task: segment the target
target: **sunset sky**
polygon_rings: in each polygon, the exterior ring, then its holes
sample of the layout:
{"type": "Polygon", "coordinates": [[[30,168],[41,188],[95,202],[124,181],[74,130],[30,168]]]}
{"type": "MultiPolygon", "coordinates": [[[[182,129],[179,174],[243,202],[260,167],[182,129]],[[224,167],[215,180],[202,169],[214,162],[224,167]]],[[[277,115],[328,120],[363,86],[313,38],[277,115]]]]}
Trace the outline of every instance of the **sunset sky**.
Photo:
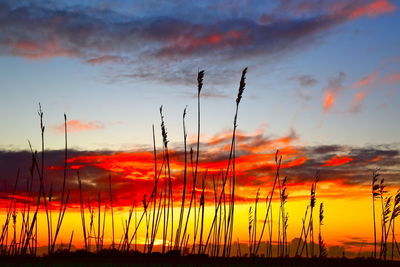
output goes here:
{"type": "MultiPolygon", "coordinates": [[[[226,168],[232,131],[236,97],[242,70],[247,67],[246,85],[239,111],[236,160],[238,212],[246,217],[249,205],[253,203],[258,187],[263,198],[270,192],[275,170],[275,151],[279,149],[283,158],[282,176],[288,176],[288,205],[291,239],[299,235],[301,219],[305,210],[311,184],[318,169],[321,179],[316,198],[326,204],[326,238],[328,244],[346,245],[372,242],[372,229],[370,184],[372,171],[378,167],[391,193],[400,188],[400,116],[400,23],[399,4],[396,0],[334,1],[279,0],[165,1],[111,1],[101,0],[79,1],[14,1],[0,0],[0,118],[1,122],[0,155],[0,174],[1,190],[1,206],[6,202],[19,167],[23,179],[28,178],[31,156],[27,139],[31,142],[34,150],[40,150],[39,101],[44,112],[46,156],[46,185],[54,184],[55,195],[60,191],[63,170],[64,112],[68,117],[69,177],[68,186],[72,189],[71,209],[79,204],[75,172],[79,169],[83,178],[86,195],[95,198],[98,191],[106,196],[108,188],[108,174],[112,174],[116,204],[121,207],[130,206],[135,195],[138,201],[151,192],[153,176],[152,127],[154,123],[158,150],[162,149],[159,108],[162,104],[171,155],[172,173],[177,192],[182,189],[183,153],[182,112],[187,105],[188,147],[195,149],[197,134],[197,71],[205,70],[201,102],[200,172],[208,171],[217,175],[222,168],[226,168]]],[[[209,179],[209,202],[213,204],[212,183],[209,179]]],[[[245,241],[246,232],[236,234],[245,241]]],[[[19,193],[23,196],[22,184],[19,193]]]]}

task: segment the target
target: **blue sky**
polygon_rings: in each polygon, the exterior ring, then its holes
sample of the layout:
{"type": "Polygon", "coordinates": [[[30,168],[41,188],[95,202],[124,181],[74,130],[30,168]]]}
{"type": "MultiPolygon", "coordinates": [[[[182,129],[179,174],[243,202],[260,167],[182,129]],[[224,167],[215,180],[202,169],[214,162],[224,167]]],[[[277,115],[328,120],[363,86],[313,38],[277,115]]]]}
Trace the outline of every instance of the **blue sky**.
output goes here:
{"type": "Polygon", "coordinates": [[[143,145],[151,145],[151,124],[159,125],[159,106],[163,104],[170,142],[181,142],[182,136],[181,118],[184,107],[188,105],[188,125],[189,135],[196,132],[196,76],[199,69],[205,70],[202,110],[202,133],[205,138],[230,129],[232,125],[235,98],[242,69],[248,66],[247,85],[239,115],[238,129],[250,133],[263,128],[266,136],[285,136],[294,133],[300,145],[333,144],[363,146],[369,144],[397,144],[400,130],[396,122],[400,109],[400,56],[399,13],[396,1],[286,1],[219,1],[204,1],[195,4],[185,1],[87,1],[83,4],[77,1],[0,1],[0,24],[4,30],[0,34],[0,75],[1,81],[0,116],[2,124],[1,149],[26,149],[29,138],[36,147],[39,143],[38,103],[43,104],[47,147],[55,149],[63,146],[63,135],[55,129],[63,122],[63,113],[67,113],[68,119],[80,122],[75,132],[70,132],[70,146],[83,149],[131,149],[143,145]],[[324,109],[324,102],[330,92],[335,101],[324,109]],[[369,75],[375,78],[361,86],[355,85],[369,75]]]}

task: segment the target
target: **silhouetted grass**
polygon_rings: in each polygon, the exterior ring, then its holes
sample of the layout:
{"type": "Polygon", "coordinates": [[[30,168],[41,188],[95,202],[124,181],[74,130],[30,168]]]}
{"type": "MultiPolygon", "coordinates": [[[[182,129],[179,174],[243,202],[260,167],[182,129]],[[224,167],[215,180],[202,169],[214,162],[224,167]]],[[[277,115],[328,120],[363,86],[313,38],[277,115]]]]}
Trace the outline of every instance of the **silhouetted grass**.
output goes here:
{"type": "MultiPolygon", "coordinates": [[[[111,215],[111,226],[106,225],[107,217],[107,204],[98,191],[97,198],[93,203],[88,198],[86,204],[79,170],[76,175],[79,194],[79,205],[84,246],[83,250],[72,252],[74,231],[70,235],[69,242],[66,250],[57,250],[57,243],[70,198],[70,190],[67,186],[68,175],[67,171],[68,153],[67,117],[64,113],[64,127],[65,149],[62,190],[60,195],[57,219],[53,222],[53,206],[56,199],[52,184],[47,194],[45,184],[45,130],[42,107],[39,105],[41,144],[40,160],[37,151],[33,151],[31,144],[32,163],[26,185],[26,197],[19,213],[15,197],[19,183],[19,169],[6,210],[0,238],[0,256],[37,256],[38,243],[38,223],[37,219],[40,208],[44,208],[47,225],[47,253],[49,257],[42,258],[43,262],[52,262],[54,258],[70,257],[71,262],[78,263],[82,258],[93,260],[107,256],[111,258],[132,257],[139,262],[147,257],[163,259],[163,264],[173,257],[184,263],[197,259],[201,263],[217,263],[221,258],[233,263],[237,262],[244,264],[242,256],[248,255],[251,259],[245,263],[298,263],[317,264],[326,263],[327,249],[322,233],[324,214],[324,205],[320,202],[318,226],[318,247],[314,241],[314,209],[317,204],[316,195],[319,178],[318,172],[311,186],[309,203],[305,211],[297,244],[289,243],[287,232],[289,217],[285,207],[288,199],[287,177],[281,179],[282,156],[277,149],[275,156],[275,176],[271,188],[259,188],[255,194],[253,206],[249,206],[248,221],[248,241],[233,243],[234,234],[236,171],[236,137],[239,106],[245,91],[247,67],[242,72],[236,99],[232,134],[226,168],[217,173],[209,174],[207,169],[200,170],[201,91],[203,87],[204,71],[199,71],[197,77],[197,137],[195,152],[191,146],[188,154],[186,122],[187,107],[182,115],[184,168],[182,173],[183,185],[181,195],[176,198],[171,171],[168,135],[162,105],[160,109],[162,144],[162,152],[157,152],[155,131],[153,126],[154,182],[151,194],[144,194],[139,205],[134,197],[127,217],[122,220],[123,232],[119,239],[115,235],[113,191],[111,172],[108,178],[109,204],[111,215]],[[265,201],[265,214],[260,213],[260,191],[268,191],[265,201]],[[279,210],[275,210],[275,218],[272,206],[276,190],[279,190],[279,210]],[[162,236],[161,254],[154,253],[154,249],[157,236],[162,236]],[[207,216],[205,207],[208,201],[213,203],[211,218],[207,226],[207,216]],[[314,258],[310,260],[291,258],[289,245],[296,246],[294,256],[314,258]],[[39,187],[35,200],[33,186],[35,177],[39,180],[39,187]],[[179,211],[178,223],[174,225],[174,205],[179,211]],[[138,244],[138,237],[140,230],[145,238],[144,244],[138,244]],[[111,245],[104,242],[110,229],[111,235],[111,245]],[[196,195],[197,186],[201,187],[201,195],[196,195]],[[190,221],[193,225],[193,231],[188,231],[190,221]],[[211,190],[211,202],[206,193],[211,190]],[[236,257],[232,257],[235,253],[232,248],[236,246],[236,257]],[[257,219],[263,217],[261,224],[257,219]],[[160,165],[158,156],[162,157],[160,165]]],[[[396,250],[400,253],[396,237],[395,221],[400,213],[400,190],[392,197],[385,189],[384,178],[377,184],[379,173],[374,171],[372,179],[372,203],[374,244],[373,259],[377,258],[376,200],[380,200],[380,245],[379,258],[386,261],[389,255],[393,261],[396,250]]],[[[352,263],[376,264],[376,261],[365,261],[359,260],[352,263]]],[[[338,258],[330,262],[344,264],[338,258]]],[[[7,258],[10,262],[14,258],[7,258]]]]}

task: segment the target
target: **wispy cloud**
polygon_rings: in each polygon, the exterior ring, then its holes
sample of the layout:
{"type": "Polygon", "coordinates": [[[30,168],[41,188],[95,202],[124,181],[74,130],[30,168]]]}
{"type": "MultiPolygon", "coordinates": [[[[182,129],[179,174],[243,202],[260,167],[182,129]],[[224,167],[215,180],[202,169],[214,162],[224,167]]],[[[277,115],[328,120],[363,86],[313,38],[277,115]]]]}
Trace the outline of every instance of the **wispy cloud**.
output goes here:
{"type": "Polygon", "coordinates": [[[346,77],[346,73],[340,72],[337,76],[332,78],[328,81],[328,85],[325,90],[325,94],[323,100],[323,110],[326,112],[330,111],[331,109],[334,105],[336,100],[337,94],[341,92],[344,88],[343,83],[346,77]]]}
{"type": "Polygon", "coordinates": [[[88,59],[87,62],[91,64],[96,64],[113,63],[122,63],[124,59],[123,57],[119,56],[105,55],[100,57],[88,59]]]}
{"type": "Polygon", "coordinates": [[[362,103],[366,96],[375,90],[384,88],[390,86],[394,86],[400,83],[400,72],[387,73],[383,75],[381,74],[383,67],[381,67],[376,70],[367,75],[363,77],[358,81],[351,86],[359,91],[355,93],[350,106],[349,111],[353,113],[357,113],[360,112],[362,103]]]}
{"type": "Polygon", "coordinates": [[[299,76],[292,77],[289,79],[298,81],[299,85],[303,86],[301,87],[306,87],[316,85],[318,82],[315,78],[310,75],[297,75],[299,76]]]}
{"type": "MultiPolygon", "coordinates": [[[[71,120],[67,121],[67,128],[68,132],[75,132],[90,131],[104,129],[105,127],[101,122],[95,121],[83,122],[79,120],[71,120]]],[[[57,132],[58,133],[63,133],[64,131],[64,124],[59,124],[61,125],[56,125],[52,127],[53,131],[57,132]]]]}
{"type": "Polygon", "coordinates": [[[352,86],[357,88],[365,86],[365,87],[370,86],[376,81],[376,76],[377,78],[378,73],[379,72],[375,71],[364,77],[352,86]]]}
{"type": "Polygon", "coordinates": [[[400,72],[396,72],[396,73],[389,74],[384,76],[381,78],[381,82],[386,85],[392,85],[400,83],[400,72]]]}
{"type": "Polygon", "coordinates": [[[353,113],[358,113],[359,111],[360,113],[361,107],[362,102],[366,96],[366,92],[359,92],[357,93],[356,93],[353,99],[350,107],[350,111],[353,113]]]}

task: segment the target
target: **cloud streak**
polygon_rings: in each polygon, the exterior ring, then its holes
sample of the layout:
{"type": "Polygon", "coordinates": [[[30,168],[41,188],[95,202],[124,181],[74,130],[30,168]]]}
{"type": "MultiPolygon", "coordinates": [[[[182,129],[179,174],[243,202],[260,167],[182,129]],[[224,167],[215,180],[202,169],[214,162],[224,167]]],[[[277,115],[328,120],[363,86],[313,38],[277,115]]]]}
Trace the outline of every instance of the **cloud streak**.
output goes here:
{"type": "Polygon", "coordinates": [[[378,75],[377,71],[375,71],[364,77],[359,81],[352,86],[357,88],[370,86],[376,81],[377,73],[378,75]]]}
{"type": "Polygon", "coordinates": [[[329,112],[331,110],[335,103],[337,95],[338,94],[344,89],[343,83],[346,77],[346,73],[341,72],[335,77],[331,78],[328,82],[327,88],[325,90],[325,94],[323,100],[323,109],[325,112],[329,112]]]}
{"type": "MultiPolygon", "coordinates": [[[[76,132],[91,131],[103,129],[106,127],[104,125],[97,121],[83,122],[79,120],[70,120],[68,121],[67,122],[67,128],[68,132],[72,133],[76,132]]],[[[57,133],[64,133],[64,123],[61,123],[63,124],[52,126],[52,130],[57,133]]]]}

